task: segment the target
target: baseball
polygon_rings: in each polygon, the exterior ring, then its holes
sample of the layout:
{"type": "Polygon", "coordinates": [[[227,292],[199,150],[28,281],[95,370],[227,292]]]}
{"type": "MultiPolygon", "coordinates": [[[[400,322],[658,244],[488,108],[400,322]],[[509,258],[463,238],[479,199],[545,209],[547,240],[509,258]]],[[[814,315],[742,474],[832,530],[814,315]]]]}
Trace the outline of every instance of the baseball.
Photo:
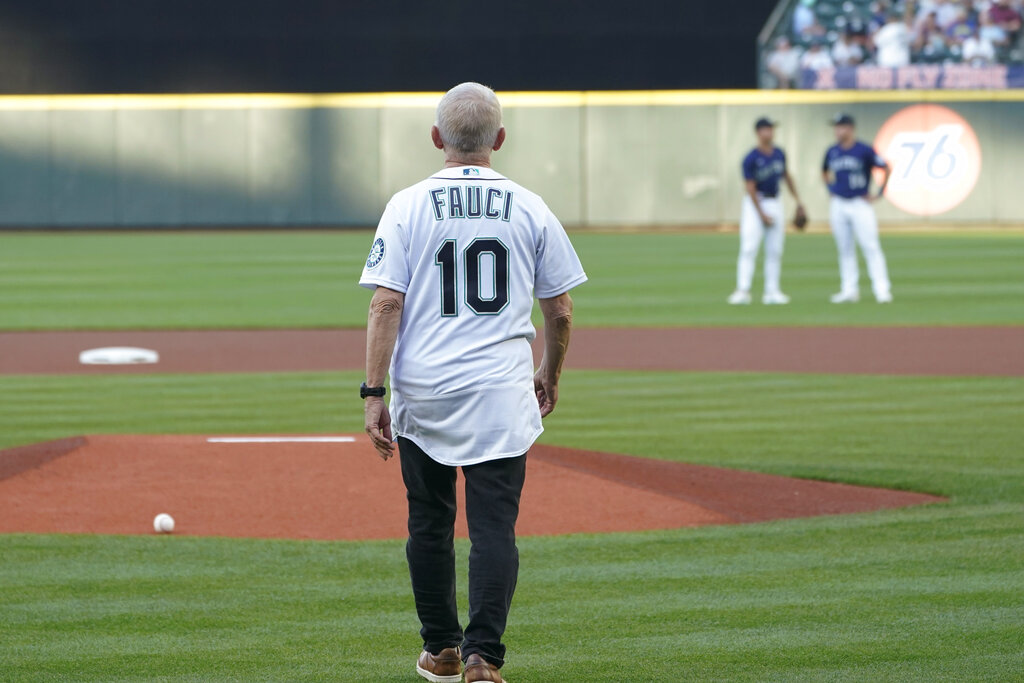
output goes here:
{"type": "Polygon", "coordinates": [[[173,532],[175,524],[174,520],[168,513],[159,513],[154,519],[153,524],[155,532],[160,533],[169,533],[173,532]]]}

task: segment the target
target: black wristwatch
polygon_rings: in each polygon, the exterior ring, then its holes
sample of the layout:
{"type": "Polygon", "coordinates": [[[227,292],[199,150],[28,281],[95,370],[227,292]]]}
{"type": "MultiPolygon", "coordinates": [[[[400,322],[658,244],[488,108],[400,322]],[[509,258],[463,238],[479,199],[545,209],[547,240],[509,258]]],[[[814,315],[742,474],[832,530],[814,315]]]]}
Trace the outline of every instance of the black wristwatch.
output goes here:
{"type": "Polygon", "coordinates": [[[384,386],[376,387],[368,387],[364,381],[360,388],[360,398],[365,400],[368,397],[383,397],[386,393],[386,389],[384,386]]]}

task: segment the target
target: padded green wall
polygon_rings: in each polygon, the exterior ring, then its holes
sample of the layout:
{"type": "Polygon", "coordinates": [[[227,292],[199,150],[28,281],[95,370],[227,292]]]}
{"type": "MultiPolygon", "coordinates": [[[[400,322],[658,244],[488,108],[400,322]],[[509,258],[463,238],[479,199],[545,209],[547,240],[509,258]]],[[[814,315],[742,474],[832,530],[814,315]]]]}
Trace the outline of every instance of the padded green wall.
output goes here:
{"type": "MultiPolygon", "coordinates": [[[[299,96],[301,100],[225,98],[217,102],[184,96],[122,101],[117,98],[0,98],[0,227],[53,226],[109,227],[374,225],[389,195],[440,168],[441,157],[428,138],[436,95],[346,101],[345,96],[299,96]]],[[[566,225],[646,227],[735,223],[741,195],[740,159],[753,144],[752,121],[761,114],[781,119],[777,142],[786,149],[794,176],[814,218],[825,217],[827,198],[820,180],[821,157],[833,138],[826,120],[840,108],[856,114],[863,137],[869,140],[889,115],[914,102],[905,93],[873,100],[865,93],[827,95],[747,92],[736,94],[679,93],[662,98],[625,93],[510,96],[505,106],[506,146],[494,156],[495,168],[544,197],[566,225]]],[[[953,109],[970,121],[983,148],[982,176],[971,196],[949,213],[927,219],[910,215],[885,202],[878,204],[883,223],[1024,223],[1024,197],[1018,180],[1024,157],[1024,97],[928,94],[921,97],[953,109]]]]}

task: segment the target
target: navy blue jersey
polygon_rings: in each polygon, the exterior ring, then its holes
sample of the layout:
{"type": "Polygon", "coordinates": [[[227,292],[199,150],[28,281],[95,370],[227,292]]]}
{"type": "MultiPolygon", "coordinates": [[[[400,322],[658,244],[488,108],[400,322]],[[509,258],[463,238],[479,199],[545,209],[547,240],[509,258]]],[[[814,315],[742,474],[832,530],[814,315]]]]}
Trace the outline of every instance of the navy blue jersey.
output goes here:
{"type": "Polygon", "coordinates": [[[779,182],[785,173],[786,167],[785,153],[777,147],[772,150],[771,154],[766,155],[759,148],[755,148],[747,154],[742,163],[743,176],[745,180],[755,180],[756,191],[766,196],[776,196],[779,192],[779,182]]]}
{"type": "Polygon", "coordinates": [[[834,145],[827,150],[823,164],[823,171],[829,172],[832,182],[827,186],[832,194],[845,198],[863,197],[867,195],[872,170],[876,167],[884,168],[887,164],[875,151],[871,146],[857,140],[849,149],[844,149],[839,145],[834,145]]]}

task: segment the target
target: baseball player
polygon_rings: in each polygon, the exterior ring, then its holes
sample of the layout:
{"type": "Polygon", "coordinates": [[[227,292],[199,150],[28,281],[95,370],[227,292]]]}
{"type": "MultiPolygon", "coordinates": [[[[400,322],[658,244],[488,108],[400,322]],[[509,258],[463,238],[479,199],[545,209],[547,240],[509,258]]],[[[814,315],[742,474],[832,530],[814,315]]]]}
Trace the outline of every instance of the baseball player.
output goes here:
{"type": "Polygon", "coordinates": [[[837,143],[827,150],[823,164],[823,178],[830,194],[830,222],[838,253],[841,286],[840,291],[831,297],[832,303],[851,303],[859,301],[859,270],[855,244],[859,244],[866,262],[876,300],[880,303],[888,303],[893,300],[885,256],[880,245],[877,219],[871,203],[883,196],[892,170],[885,161],[871,146],[855,139],[855,120],[848,114],[839,114],[831,122],[834,127],[837,143]],[[884,178],[876,196],[869,192],[872,170],[876,167],[884,169],[884,178]]]}
{"type": "Polygon", "coordinates": [[[447,92],[439,103],[431,140],[446,156],[443,170],[392,197],[383,213],[359,284],[374,289],[368,318],[367,379],[363,386],[366,431],[384,461],[394,455],[396,438],[409,507],[407,556],[424,647],[415,667],[423,678],[436,683],[503,681],[500,671],[506,652],[501,641],[519,570],[515,531],[528,450],[542,431],[541,420],[556,406],[560,374],[571,331],[572,302],[568,292],[588,279],[563,228],[541,198],[490,169],[490,157],[505,141],[500,105],[492,89],[466,82],[447,92]],[[463,468],[471,550],[469,556],[469,621],[463,631],[457,610],[453,538],[456,509],[456,468],[463,468]],[[535,296],[544,318],[544,356],[535,374],[530,346],[535,334],[530,317],[535,296]],[[391,379],[390,410],[383,400],[389,363],[391,379]]]}
{"type": "Polygon", "coordinates": [[[781,266],[785,235],[785,227],[779,185],[782,178],[798,205],[798,216],[804,215],[804,210],[786,164],[784,151],[774,145],[774,130],[776,123],[763,116],[754,123],[758,145],[747,154],[741,163],[746,192],[742,202],[740,226],[740,248],[737,267],[737,287],[728,299],[728,303],[738,305],[751,303],[751,288],[756,266],[756,259],[762,240],[765,244],[763,304],[788,304],[791,299],[780,290],[781,266]]]}

